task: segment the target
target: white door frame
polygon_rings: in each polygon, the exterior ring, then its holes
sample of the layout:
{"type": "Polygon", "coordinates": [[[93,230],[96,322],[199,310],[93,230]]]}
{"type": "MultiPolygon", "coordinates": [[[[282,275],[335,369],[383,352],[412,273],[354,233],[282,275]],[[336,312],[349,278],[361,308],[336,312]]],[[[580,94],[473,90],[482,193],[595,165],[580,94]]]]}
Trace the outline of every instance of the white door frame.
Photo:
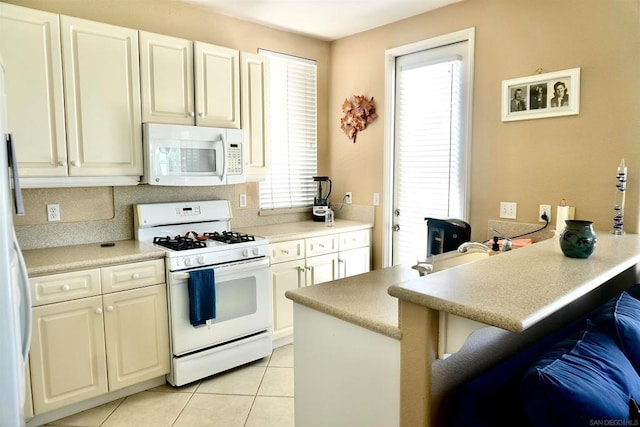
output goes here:
{"type": "MultiPolygon", "coordinates": [[[[463,41],[468,41],[468,49],[467,53],[469,72],[464,83],[468,89],[468,99],[466,115],[468,122],[466,128],[466,138],[471,146],[472,125],[473,85],[474,67],[475,27],[470,28],[447,34],[402,46],[385,50],[385,124],[385,136],[383,178],[383,193],[384,197],[383,210],[383,267],[388,267],[392,265],[392,256],[391,247],[393,239],[392,235],[393,211],[394,144],[395,96],[395,61],[396,57],[420,51],[463,41]]],[[[469,218],[469,200],[465,201],[465,216],[469,218]]],[[[467,168],[470,169],[470,155],[467,155],[467,168]]],[[[467,176],[467,180],[470,181],[470,172],[467,176]]]]}

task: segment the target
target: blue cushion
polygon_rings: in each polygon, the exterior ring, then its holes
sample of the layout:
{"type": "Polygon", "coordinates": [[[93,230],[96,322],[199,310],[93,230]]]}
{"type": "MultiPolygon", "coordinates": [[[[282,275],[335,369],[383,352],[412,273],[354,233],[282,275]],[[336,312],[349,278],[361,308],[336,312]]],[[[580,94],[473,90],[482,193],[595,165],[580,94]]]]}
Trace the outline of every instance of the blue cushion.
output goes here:
{"type": "Polygon", "coordinates": [[[588,328],[556,344],[525,373],[521,383],[521,398],[530,422],[535,426],[553,427],[605,425],[606,421],[616,420],[626,426],[629,419],[629,398],[640,399],[640,379],[632,366],[615,342],[604,332],[595,328],[594,324],[588,321],[588,328]]]}
{"type": "Polygon", "coordinates": [[[518,392],[522,376],[533,363],[553,345],[577,330],[583,330],[585,326],[585,319],[579,319],[549,334],[471,380],[455,390],[445,408],[446,414],[445,425],[449,427],[514,427],[531,427],[527,417],[518,392]]]}
{"type": "Polygon", "coordinates": [[[619,346],[637,372],[640,373],[640,300],[633,297],[627,292],[624,292],[617,297],[612,299],[602,306],[591,319],[610,335],[619,346]]]}

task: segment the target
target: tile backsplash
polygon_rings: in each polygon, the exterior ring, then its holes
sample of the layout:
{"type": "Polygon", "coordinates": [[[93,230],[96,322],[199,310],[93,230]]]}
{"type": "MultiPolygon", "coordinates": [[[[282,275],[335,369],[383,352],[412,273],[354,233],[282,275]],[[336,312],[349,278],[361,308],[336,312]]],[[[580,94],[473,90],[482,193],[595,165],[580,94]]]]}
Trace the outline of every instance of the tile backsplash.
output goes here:
{"type": "Polygon", "coordinates": [[[487,240],[492,238],[496,235],[500,235],[511,237],[518,236],[527,233],[533,232],[532,234],[528,234],[521,238],[531,238],[534,243],[537,242],[548,239],[554,236],[555,232],[554,228],[548,226],[542,230],[536,231],[542,227],[545,223],[533,224],[516,222],[495,220],[488,220],[487,240]]]}
{"type": "MultiPolygon", "coordinates": [[[[245,184],[209,187],[169,187],[142,185],[135,186],[38,189],[23,189],[26,214],[23,218],[14,216],[16,232],[20,246],[23,250],[39,248],[134,239],[133,206],[140,203],[209,200],[230,200],[233,216],[231,222],[232,228],[309,220],[311,216],[310,209],[299,212],[281,213],[274,215],[260,215],[258,207],[258,182],[245,184]],[[47,222],[46,204],[60,204],[61,222],[47,222]],[[247,206],[241,208],[239,204],[240,193],[246,195],[247,206]]],[[[373,206],[346,205],[341,209],[336,204],[336,218],[356,219],[373,223],[373,206]]]]}

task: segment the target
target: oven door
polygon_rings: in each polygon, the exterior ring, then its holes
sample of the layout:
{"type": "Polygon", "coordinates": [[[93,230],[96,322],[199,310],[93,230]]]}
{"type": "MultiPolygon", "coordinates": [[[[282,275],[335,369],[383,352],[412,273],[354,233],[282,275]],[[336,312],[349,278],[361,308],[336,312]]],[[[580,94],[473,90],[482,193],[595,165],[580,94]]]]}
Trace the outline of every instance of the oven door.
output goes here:
{"type": "Polygon", "coordinates": [[[270,264],[269,257],[178,272],[170,272],[168,276],[169,290],[169,305],[171,329],[172,351],[174,355],[178,356],[217,345],[271,328],[271,313],[272,309],[270,264]],[[212,319],[209,324],[193,327],[190,322],[190,305],[188,291],[189,272],[206,268],[213,268],[215,277],[216,319],[212,319]]]}

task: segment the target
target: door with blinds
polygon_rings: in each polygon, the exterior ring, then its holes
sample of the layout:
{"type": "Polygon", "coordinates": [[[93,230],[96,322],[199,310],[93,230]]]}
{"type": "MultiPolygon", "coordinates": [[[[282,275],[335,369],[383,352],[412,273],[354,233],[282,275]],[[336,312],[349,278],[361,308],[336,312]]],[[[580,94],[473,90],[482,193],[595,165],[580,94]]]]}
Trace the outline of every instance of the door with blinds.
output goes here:
{"type": "Polygon", "coordinates": [[[411,263],[426,259],[427,231],[425,217],[467,219],[469,143],[466,130],[468,105],[470,99],[466,85],[468,69],[467,52],[468,40],[396,57],[395,69],[394,171],[393,177],[392,264],[411,263]]]}

